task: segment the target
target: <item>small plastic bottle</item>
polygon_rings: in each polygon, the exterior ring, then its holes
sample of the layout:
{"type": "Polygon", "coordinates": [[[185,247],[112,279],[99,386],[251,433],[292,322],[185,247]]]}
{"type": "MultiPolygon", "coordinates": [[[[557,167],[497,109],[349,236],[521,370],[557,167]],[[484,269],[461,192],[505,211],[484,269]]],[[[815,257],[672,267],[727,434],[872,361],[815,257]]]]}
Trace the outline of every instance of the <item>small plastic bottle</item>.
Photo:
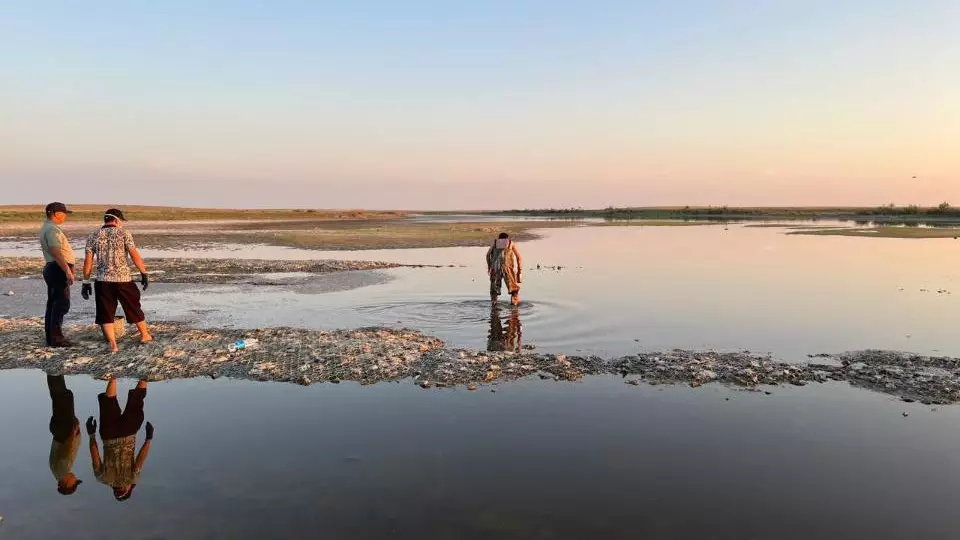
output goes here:
{"type": "Polygon", "coordinates": [[[259,339],[253,338],[248,339],[242,339],[228,345],[227,349],[231,352],[235,352],[239,350],[258,348],[259,339]]]}

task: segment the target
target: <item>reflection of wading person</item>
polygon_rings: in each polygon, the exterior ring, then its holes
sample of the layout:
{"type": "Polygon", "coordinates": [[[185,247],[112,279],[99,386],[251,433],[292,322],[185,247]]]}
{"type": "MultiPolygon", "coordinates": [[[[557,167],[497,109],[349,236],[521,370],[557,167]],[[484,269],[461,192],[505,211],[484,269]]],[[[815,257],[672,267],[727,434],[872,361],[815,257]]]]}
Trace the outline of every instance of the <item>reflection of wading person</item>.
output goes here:
{"type": "Polygon", "coordinates": [[[114,326],[115,314],[118,303],[122,306],[126,320],[135,323],[141,335],[141,344],[152,341],[140,303],[140,292],[132,280],[127,261],[128,254],[141,274],[141,285],[145,291],[149,283],[146,267],[134,243],[132,235],[121,226],[125,218],[120,209],[108,209],[104,216],[104,225],[87,239],[85,250],[86,254],[84,264],[84,281],[81,294],[84,299],[88,299],[91,292],[89,280],[96,261],[96,280],[94,291],[96,306],[96,324],[101,325],[104,337],[114,353],[118,351],[114,326]]]}
{"type": "Polygon", "coordinates": [[[500,314],[499,308],[495,304],[491,310],[487,351],[503,351],[520,352],[522,348],[522,327],[520,321],[518,308],[513,307],[509,316],[506,329],[504,329],[500,314]]]}
{"type": "Polygon", "coordinates": [[[519,304],[519,285],[522,279],[522,259],[516,246],[509,238],[508,233],[501,233],[498,238],[488,250],[486,257],[488,272],[490,279],[490,292],[491,300],[495,302],[502,293],[502,283],[506,282],[508,292],[511,296],[511,302],[514,306],[519,304]]]}
{"type": "Polygon", "coordinates": [[[140,473],[149,453],[154,430],[150,422],[146,422],[146,439],[139,452],[134,457],[137,434],[144,421],[144,402],[147,391],[147,382],[141,379],[135,388],[129,391],[126,405],[122,412],[116,395],[116,381],[112,379],[108,383],[106,391],[98,395],[100,423],[99,431],[103,444],[103,461],[101,458],[96,438],[97,424],[93,417],[88,418],[86,424],[87,432],[90,437],[90,449],[93,471],[98,481],[112,487],[116,501],[124,501],[130,497],[139,480],[140,473]]]}

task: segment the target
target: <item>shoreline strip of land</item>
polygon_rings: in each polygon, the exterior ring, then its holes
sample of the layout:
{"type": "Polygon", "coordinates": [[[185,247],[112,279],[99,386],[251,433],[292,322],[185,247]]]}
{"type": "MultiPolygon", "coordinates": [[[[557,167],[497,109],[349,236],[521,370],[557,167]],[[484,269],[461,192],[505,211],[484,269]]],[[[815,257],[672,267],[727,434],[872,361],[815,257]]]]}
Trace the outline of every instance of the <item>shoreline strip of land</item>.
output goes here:
{"type": "Polygon", "coordinates": [[[468,387],[510,381],[528,377],[572,381],[594,375],[618,375],[628,384],[685,384],[696,387],[713,382],[750,389],[781,385],[803,385],[835,381],[927,404],[951,404],[960,401],[960,359],[871,350],[838,354],[814,354],[810,363],[790,364],[766,355],[746,352],[686,351],[645,352],[614,358],[539,353],[535,351],[482,351],[447,347],[442,340],[411,329],[369,328],[321,331],[285,327],[249,329],[225,328],[202,328],[174,322],[152,322],[154,342],[140,346],[135,330],[121,341],[121,353],[109,354],[95,325],[71,326],[67,334],[76,344],[70,348],[51,348],[43,346],[43,318],[0,318],[0,370],[28,368],[66,374],[85,374],[101,378],[139,378],[157,380],[203,377],[289,382],[307,385],[316,383],[350,381],[366,384],[407,380],[426,388],[468,387]],[[239,339],[258,339],[258,348],[231,352],[227,346],[239,339]]]}
{"type": "MultiPolygon", "coordinates": [[[[750,226],[786,226],[786,234],[911,239],[960,238],[960,210],[945,203],[935,207],[904,206],[859,207],[632,207],[597,209],[544,209],[442,212],[289,209],[214,209],[129,206],[130,227],[140,247],[156,249],[200,249],[223,244],[264,245],[312,250],[345,251],[449,247],[484,246],[499,232],[508,232],[518,241],[537,240],[545,229],[586,226],[627,226],[652,227],[732,224],[741,223],[750,226]],[[801,221],[850,223],[842,226],[803,225],[801,221]]],[[[21,240],[33,239],[43,217],[39,206],[0,206],[0,239],[21,240]]],[[[102,211],[96,205],[81,205],[63,228],[70,237],[82,238],[99,225],[102,211]]]]}
{"type": "MultiPolygon", "coordinates": [[[[147,258],[146,262],[152,278],[156,282],[195,284],[228,284],[245,282],[253,277],[276,273],[326,274],[339,272],[381,270],[396,268],[430,268],[453,267],[454,265],[438,265],[404,264],[373,261],[309,260],[218,259],[196,258],[147,258]]],[[[0,257],[0,278],[36,278],[40,276],[44,265],[43,259],[38,257],[0,257]]]]}

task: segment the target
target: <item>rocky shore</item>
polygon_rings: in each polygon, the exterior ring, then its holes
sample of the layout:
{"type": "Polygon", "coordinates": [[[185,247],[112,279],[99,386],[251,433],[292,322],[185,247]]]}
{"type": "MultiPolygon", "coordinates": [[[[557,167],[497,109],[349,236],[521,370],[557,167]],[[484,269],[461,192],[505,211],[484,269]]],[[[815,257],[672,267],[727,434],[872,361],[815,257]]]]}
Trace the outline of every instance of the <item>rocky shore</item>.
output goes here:
{"type": "MultiPolygon", "coordinates": [[[[376,270],[403,267],[421,268],[425,265],[404,265],[392,263],[368,261],[314,260],[265,260],[243,259],[165,258],[157,258],[145,260],[153,281],[176,283],[226,284],[244,282],[255,276],[273,273],[329,273],[362,270],[376,270]]],[[[44,263],[41,258],[29,257],[0,257],[0,277],[40,277],[44,263]]]]}
{"type": "Polygon", "coordinates": [[[836,355],[819,355],[808,364],[786,364],[763,354],[676,350],[658,353],[644,353],[611,359],[532,352],[493,352],[448,348],[441,340],[415,331],[378,328],[330,331],[316,331],[290,328],[240,329],[199,329],[176,323],[152,323],[155,342],[139,346],[135,330],[121,341],[121,353],[109,355],[94,325],[69,328],[68,334],[77,344],[69,349],[46,348],[42,345],[43,324],[40,318],[1,318],[0,323],[0,369],[32,368],[67,374],[87,374],[97,377],[124,377],[157,380],[206,376],[309,384],[325,382],[355,381],[364,384],[407,379],[425,388],[464,386],[473,391],[478,385],[529,377],[570,381],[589,375],[619,375],[629,384],[686,384],[696,387],[713,382],[753,389],[773,385],[798,385],[838,381],[928,404],[949,404],[960,401],[960,359],[920,356],[888,351],[865,351],[836,355]],[[259,339],[258,348],[229,352],[228,345],[239,339],[259,339]]]}

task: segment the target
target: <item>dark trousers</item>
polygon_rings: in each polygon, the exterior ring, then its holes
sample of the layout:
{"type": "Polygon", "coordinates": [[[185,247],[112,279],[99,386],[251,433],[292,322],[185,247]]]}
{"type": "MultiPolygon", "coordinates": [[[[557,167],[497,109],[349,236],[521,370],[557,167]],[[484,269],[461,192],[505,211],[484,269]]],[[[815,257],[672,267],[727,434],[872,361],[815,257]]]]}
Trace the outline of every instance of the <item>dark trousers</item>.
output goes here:
{"type": "Polygon", "coordinates": [[[63,339],[62,326],[64,318],[70,309],[70,287],[65,273],[56,262],[50,262],[44,267],[43,276],[47,286],[47,301],[45,315],[45,334],[47,346],[63,339]]]}
{"type": "Polygon", "coordinates": [[[47,375],[47,382],[52,403],[52,413],[49,425],[50,431],[56,441],[62,443],[69,439],[79,422],[75,415],[73,392],[66,388],[64,376],[47,375]]]}

